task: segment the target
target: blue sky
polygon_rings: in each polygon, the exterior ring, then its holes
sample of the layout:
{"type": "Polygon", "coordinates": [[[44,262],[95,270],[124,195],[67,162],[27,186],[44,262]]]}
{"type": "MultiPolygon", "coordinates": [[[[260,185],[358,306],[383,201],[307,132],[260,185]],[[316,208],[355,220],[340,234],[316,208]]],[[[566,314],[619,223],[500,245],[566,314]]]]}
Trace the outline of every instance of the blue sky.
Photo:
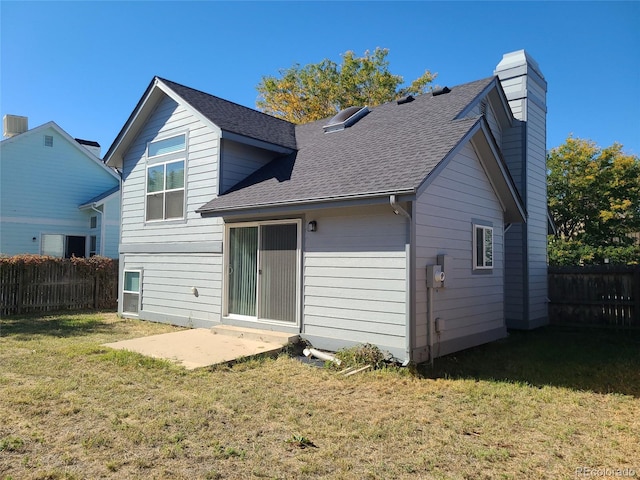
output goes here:
{"type": "Polygon", "coordinates": [[[30,129],[52,120],[75,137],[98,141],[105,153],[155,74],[250,107],[255,107],[257,85],[263,75],[277,75],[279,69],[318,62],[325,58],[340,62],[340,54],[353,49],[358,55],[378,47],[389,48],[390,71],[411,81],[427,69],[438,74],[435,84],[452,86],[492,75],[503,53],[525,48],[538,63],[548,83],[548,149],[560,144],[570,135],[591,139],[603,147],[619,141],[627,153],[640,154],[640,2],[216,2],[134,2],[41,2],[0,0],[0,114],[28,115],[30,129]]]}

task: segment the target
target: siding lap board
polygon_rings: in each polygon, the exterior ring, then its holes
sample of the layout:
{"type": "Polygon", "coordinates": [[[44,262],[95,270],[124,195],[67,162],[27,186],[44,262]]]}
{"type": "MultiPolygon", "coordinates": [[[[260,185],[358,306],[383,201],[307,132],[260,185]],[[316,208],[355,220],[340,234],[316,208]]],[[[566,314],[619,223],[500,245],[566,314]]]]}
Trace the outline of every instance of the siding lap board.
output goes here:
{"type": "Polygon", "coordinates": [[[415,216],[416,228],[416,348],[427,347],[427,306],[426,265],[435,264],[439,254],[450,255],[450,264],[447,269],[450,276],[445,280],[445,288],[434,290],[434,316],[444,320],[445,328],[438,339],[443,343],[443,349],[438,350],[434,344],[434,354],[446,354],[445,342],[457,342],[463,348],[473,346],[479,342],[473,338],[479,332],[491,330],[497,335],[505,335],[503,304],[504,295],[503,286],[503,213],[501,207],[474,149],[467,143],[417,200],[415,216]],[[477,219],[492,223],[494,231],[494,269],[488,274],[474,274],[472,267],[473,250],[472,223],[477,219]]]}
{"type": "Polygon", "coordinates": [[[394,215],[389,206],[325,211],[314,215],[319,229],[315,232],[307,232],[305,236],[303,305],[304,311],[303,334],[337,340],[349,343],[372,343],[398,352],[404,348],[406,329],[406,258],[407,222],[404,217],[394,215]]]}

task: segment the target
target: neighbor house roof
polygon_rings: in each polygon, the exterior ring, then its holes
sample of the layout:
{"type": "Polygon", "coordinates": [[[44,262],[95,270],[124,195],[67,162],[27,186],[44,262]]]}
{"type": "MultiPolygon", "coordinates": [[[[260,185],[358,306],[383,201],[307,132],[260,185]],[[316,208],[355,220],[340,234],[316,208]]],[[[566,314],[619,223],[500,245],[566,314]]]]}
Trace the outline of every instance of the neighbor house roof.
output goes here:
{"type": "Polygon", "coordinates": [[[314,203],[331,200],[376,197],[392,194],[414,194],[433,170],[483,121],[479,118],[458,118],[459,114],[497,81],[495,76],[451,88],[449,93],[438,95],[424,94],[407,103],[390,102],[371,109],[369,113],[350,127],[337,132],[325,133],[322,127],[326,124],[326,120],[296,126],[297,152],[274,160],[226,192],[201,207],[199,213],[219,214],[270,206],[314,203]]]}
{"type": "Polygon", "coordinates": [[[98,206],[106,201],[110,197],[116,193],[120,190],[120,186],[118,185],[106,191],[101,194],[96,196],[80,205],[79,208],[81,209],[98,206]]]}
{"type": "Polygon", "coordinates": [[[109,173],[110,175],[119,180],[120,178],[116,172],[110,168],[97,156],[83,145],[88,144],[83,142],[87,142],[71,137],[69,134],[53,121],[51,121],[4,140],[0,144],[7,145],[16,142],[22,142],[32,136],[39,135],[46,131],[47,129],[51,129],[58,133],[63,138],[74,148],[76,149],[101,168],[109,173]]]}

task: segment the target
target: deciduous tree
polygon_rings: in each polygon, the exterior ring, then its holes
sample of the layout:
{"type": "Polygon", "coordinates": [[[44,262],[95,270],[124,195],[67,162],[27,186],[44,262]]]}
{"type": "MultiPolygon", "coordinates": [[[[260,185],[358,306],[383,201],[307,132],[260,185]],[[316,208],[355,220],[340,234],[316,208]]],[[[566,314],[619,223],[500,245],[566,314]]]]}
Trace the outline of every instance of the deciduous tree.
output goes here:
{"type": "Polygon", "coordinates": [[[280,76],[263,76],[257,88],[259,95],[257,106],[264,112],[295,123],[304,123],[332,116],[342,109],[352,106],[373,106],[411,94],[418,94],[426,92],[430,84],[437,75],[427,71],[405,87],[400,87],[404,81],[403,76],[392,74],[389,70],[388,49],[377,48],[372,52],[367,51],[359,58],[353,51],[348,51],[342,55],[342,63],[339,65],[331,60],[325,59],[318,63],[302,66],[295,64],[287,69],[280,70],[280,76]]]}
{"type": "Polygon", "coordinates": [[[638,263],[640,259],[640,249],[630,235],[640,231],[640,160],[637,156],[624,154],[622,145],[615,143],[611,147],[600,148],[593,141],[570,137],[561,145],[551,150],[547,157],[549,207],[557,229],[557,235],[550,238],[549,245],[550,262],[555,264],[602,263],[606,257],[614,263],[638,263]]]}

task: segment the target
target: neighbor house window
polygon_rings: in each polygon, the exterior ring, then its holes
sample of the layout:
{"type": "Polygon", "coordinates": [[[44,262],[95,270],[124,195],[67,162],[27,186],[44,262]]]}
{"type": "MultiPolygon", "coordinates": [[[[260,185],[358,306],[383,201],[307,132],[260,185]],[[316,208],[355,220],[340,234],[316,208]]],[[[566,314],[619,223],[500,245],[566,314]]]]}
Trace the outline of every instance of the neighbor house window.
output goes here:
{"type": "Polygon", "coordinates": [[[124,274],[123,295],[123,313],[133,314],[136,315],[139,313],[140,303],[141,271],[137,270],[125,270],[124,274]]]}
{"type": "Polygon", "coordinates": [[[53,147],[53,136],[47,135],[45,135],[44,138],[44,145],[47,147],[53,147]]]}
{"type": "Polygon", "coordinates": [[[78,236],[55,234],[43,234],[41,237],[41,254],[57,257],[65,258],[78,257],[78,258],[85,257],[86,253],[86,236],[78,236]]]}
{"type": "Polygon", "coordinates": [[[89,256],[95,256],[97,253],[97,236],[93,235],[91,236],[90,237],[90,241],[89,256]]]}
{"type": "Polygon", "coordinates": [[[484,269],[486,270],[493,269],[493,227],[482,225],[474,225],[474,238],[473,242],[474,254],[474,269],[484,269]]]}
{"type": "Polygon", "coordinates": [[[65,249],[65,236],[61,235],[43,234],[41,237],[41,251],[42,255],[46,255],[56,257],[64,257],[65,249]]]}
{"type": "Polygon", "coordinates": [[[97,216],[91,216],[90,219],[90,228],[93,229],[97,228],[97,216]]]}
{"type": "Polygon", "coordinates": [[[185,190],[185,166],[186,134],[156,141],[149,143],[147,151],[146,200],[146,221],[152,221],[178,219],[184,218],[185,190]]]}

